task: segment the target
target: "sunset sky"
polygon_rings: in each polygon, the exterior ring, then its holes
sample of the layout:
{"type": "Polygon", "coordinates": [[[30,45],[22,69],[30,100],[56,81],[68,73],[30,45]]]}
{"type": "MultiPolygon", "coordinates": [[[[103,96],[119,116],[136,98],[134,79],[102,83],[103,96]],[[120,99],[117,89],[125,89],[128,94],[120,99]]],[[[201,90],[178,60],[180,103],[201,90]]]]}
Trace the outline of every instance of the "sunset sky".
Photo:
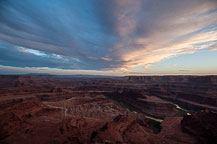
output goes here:
{"type": "Polygon", "coordinates": [[[107,75],[143,75],[194,74],[198,75],[217,74],[217,0],[0,0],[0,74],[46,73],[67,75],[74,74],[107,75]]]}

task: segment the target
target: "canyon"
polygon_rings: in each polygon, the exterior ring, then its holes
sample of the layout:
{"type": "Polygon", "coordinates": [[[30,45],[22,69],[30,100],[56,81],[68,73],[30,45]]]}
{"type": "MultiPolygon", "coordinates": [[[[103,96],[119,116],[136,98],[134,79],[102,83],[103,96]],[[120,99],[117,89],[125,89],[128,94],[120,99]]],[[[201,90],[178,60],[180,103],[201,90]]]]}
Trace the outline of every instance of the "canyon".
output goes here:
{"type": "Polygon", "coordinates": [[[200,144],[217,143],[216,135],[217,131],[217,76],[136,76],[114,77],[96,77],[43,75],[39,76],[23,75],[0,75],[0,143],[11,144],[27,144],[29,143],[34,144],[61,143],[65,144],[70,143],[80,144],[99,143],[128,143],[137,144],[141,143],[154,144],[163,144],[167,143],[172,144],[200,144]]]}

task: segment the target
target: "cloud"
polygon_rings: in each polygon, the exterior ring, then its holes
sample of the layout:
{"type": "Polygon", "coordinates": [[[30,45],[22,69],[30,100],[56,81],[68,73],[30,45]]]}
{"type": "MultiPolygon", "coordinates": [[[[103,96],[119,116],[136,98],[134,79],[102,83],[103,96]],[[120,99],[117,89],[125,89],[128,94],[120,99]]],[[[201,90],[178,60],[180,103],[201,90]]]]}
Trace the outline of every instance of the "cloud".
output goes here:
{"type": "Polygon", "coordinates": [[[19,67],[45,67],[78,70],[99,70],[103,71],[116,70],[125,72],[136,66],[148,67],[152,64],[162,60],[176,55],[192,53],[208,48],[216,50],[217,34],[217,0],[166,0],[162,1],[142,0],[113,0],[105,1],[95,0],[91,1],[87,0],[75,0],[71,1],[63,0],[62,1],[56,0],[39,0],[35,1],[29,0],[16,1],[8,0],[2,0],[0,3],[0,28],[1,52],[0,65],[19,67]]]}
{"type": "Polygon", "coordinates": [[[187,71],[191,71],[189,70],[180,70],[178,71],[186,72],[187,71]]]}
{"type": "Polygon", "coordinates": [[[68,57],[58,55],[50,53],[44,52],[37,50],[30,49],[9,44],[5,43],[1,43],[0,48],[0,61],[1,65],[9,66],[26,67],[49,67],[54,68],[71,69],[75,69],[72,67],[76,67],[76,65],[79,65],[79,62],[75,59],[68,57]]]}
{"type": "Polygon", "coordinates": [[[212,43],[207,46],[210,47],[210,50],[217,50],[217,41],[216,43],[212,43]]]}
{"type": "Polygon", "coordinates": [[[149,66],[150,68],[151,64],[147,64],[142,67],[146,70],[150,69],[149,66]]]}

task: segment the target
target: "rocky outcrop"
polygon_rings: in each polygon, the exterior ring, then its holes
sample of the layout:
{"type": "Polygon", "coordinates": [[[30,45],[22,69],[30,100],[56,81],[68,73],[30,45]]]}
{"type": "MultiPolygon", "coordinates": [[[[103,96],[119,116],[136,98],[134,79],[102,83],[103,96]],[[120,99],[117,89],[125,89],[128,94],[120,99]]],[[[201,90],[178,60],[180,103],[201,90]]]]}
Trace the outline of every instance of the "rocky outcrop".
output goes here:
{"type": "Polygon", "coordinates": [[[217,113],[212,112],[207,110],[203,111],[201,111],[190,115],[186,115],[181,122],[183,132],[185,132],[197,137],[198,141],[198,143],[203,144],[216,144],[217,142],[217,113]]]}
{"type": "Polygon", "coordinates": [[[43,108],[43,105],[39,100],[35,99],[33,100],[28,100],[24,101],[21,103],[17,104],[4,112],[1,112],[0,117],[0,125],[1,129],[0,134],[0,139],[3,139],[15,133],[28,125],[27,120],[28,119],[41,112],[43,108]]]}
{"type": "Polygon", "coordinates": [[[98,130],[93,132],[91,138],[91,142],[96,143],[135,143],[140,144],[145,143],[149,143],[147,137],[148,137],[152,134],[150,130],[149,128],[148,130],[149,125],[143,120],[142,119],[130,118],[123,115],[118,115],[118,116],[113,119],[113,120],[106,123],[98,130]]]}

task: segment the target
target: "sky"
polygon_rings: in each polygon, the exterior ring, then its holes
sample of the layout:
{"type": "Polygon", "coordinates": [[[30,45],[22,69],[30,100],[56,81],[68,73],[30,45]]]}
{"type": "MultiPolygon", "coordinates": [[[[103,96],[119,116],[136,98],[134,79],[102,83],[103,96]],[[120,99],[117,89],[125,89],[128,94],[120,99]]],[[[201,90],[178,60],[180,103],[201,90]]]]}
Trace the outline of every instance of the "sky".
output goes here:
{"type": "Polygon", "coordinates": [[[195,75],[217,75],[217,0],[70,0],[4,0],[0,0],[0,74],[48,73],[62,75],[80,74],[101,75],[195,75]]]}

